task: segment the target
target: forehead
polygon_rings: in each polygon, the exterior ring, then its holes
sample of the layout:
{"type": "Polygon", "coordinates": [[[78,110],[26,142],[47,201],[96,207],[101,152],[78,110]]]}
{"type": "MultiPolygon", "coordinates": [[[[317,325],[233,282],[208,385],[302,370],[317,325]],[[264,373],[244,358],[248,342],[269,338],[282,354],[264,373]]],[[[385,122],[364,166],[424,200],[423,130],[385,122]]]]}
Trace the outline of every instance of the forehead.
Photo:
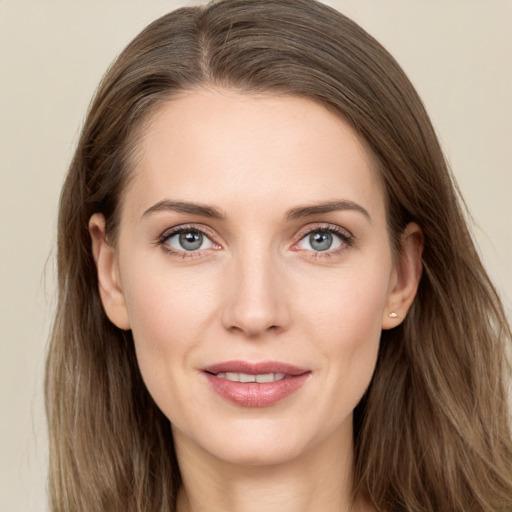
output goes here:
{"type": "Polygon", "coordinates": [[[384,192],[373,157],[362,140],[345,120],[318,103],[301,97],[271,94],[256,95],[242,94],[229,90],[197,89],[181,93],[163,104],[153,113],[139,136],[132,180],[127,191],[126,200],[131,202],[131,209],[141,210],[166,197],[215,205],[227,209],[230,205],[252,207],[253,211],[270,208],[292,208],[296,205],[343,198],[363,203],[377,214],[384,210],[384,192]]]}

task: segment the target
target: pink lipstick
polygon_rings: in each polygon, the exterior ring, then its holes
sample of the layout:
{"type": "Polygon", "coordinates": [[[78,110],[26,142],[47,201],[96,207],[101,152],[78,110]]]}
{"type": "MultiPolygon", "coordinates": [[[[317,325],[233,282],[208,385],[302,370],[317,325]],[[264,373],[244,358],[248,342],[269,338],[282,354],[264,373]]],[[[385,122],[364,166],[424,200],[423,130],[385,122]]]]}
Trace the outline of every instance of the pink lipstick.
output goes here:
{"type": "Polygon", "coordinates": [[[221,396],[234,404],[246,407],[264,407],[274,404],[295,392],[305,383],[311,373],[309,370],[285,363],[268,361],[269,362],[252,363],[244,361],[228,361],[203,368],[203,371],[213,390],[221,396]]]}

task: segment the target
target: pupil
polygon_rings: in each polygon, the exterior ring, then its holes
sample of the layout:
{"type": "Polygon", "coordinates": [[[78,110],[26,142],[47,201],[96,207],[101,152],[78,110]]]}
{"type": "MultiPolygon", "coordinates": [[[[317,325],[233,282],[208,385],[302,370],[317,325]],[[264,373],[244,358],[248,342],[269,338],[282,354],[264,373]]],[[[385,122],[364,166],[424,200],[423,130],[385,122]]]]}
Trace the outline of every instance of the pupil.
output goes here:
{"type": "Polygon", "coordinates": [[[331,247],[332,243],[332,235],[327,232],[318,232],[310,235],[309,239],[311,247],[315,250],[319,251],[323,251],[327,250],[331,247]]]}
{"type": "Polygon", "coordinates": [[[179,239],[180,244],[183,249],[190,251],[199,249],[203,241],[203,237],[200,233],[196,232],[184,232],[180,234],[179,239]]]}

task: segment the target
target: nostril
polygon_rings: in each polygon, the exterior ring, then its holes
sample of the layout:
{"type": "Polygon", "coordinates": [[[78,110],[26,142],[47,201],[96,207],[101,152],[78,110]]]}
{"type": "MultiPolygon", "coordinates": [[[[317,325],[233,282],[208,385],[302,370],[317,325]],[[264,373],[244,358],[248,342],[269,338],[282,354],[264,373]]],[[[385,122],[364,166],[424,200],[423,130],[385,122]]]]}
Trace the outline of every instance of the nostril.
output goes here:
{"type": "Polygon", "coordinates": [[[264,334],[276,334],[282,330],[286,330],[290,319],[287,298],[284,294],[281,287],[266,286],[266,280],[262,278],[256,279],[253,273],[246,272],[245,276],[237,286],[230,289],[230,294],[226,295],[226,299],[222,306],[221,314],[223,327],[234,334],[242,334],[254,338],[264,334]]]}

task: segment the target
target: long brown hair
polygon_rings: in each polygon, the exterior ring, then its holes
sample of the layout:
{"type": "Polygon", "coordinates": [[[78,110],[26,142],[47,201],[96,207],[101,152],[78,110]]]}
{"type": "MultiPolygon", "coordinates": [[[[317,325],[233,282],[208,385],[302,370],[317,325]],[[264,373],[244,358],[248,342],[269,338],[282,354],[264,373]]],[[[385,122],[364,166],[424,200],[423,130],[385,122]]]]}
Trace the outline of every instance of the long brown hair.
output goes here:
{"type": "Polygon", "coordinates": [[[506,388],[509,371],[504,353],[512,335],[501,304],[475,250],[453,180],[424,107],[406,76],[389,53],[360,27],[336,11],[313,0],[221,0],[204,7],[178,9],[152,23],[125,49],[106,74],[92,103],[62,192],[58,229],[58,305],[47,363],[46,400],[50,434],[50,493],[53,512],[173,511],[180,480],[169,422],[149,396],[138,370],[131,334],[112,326],[101,307],[88,227],[89,217],[98,211],[105,215],[109,240],[115,243],[122,192],[129,179],[137,137],[151,113],[174,93],[210,83],[247,93],[270,92],[298,95],[318,101],[347,119],[374,153],[387,192],[389,229],[395,246],[406,223],[416,221],[424,232],[423,277],[411,311],[399,327],[383,333],[375,377],[354,415],[355,454],[354,493],[365,493],[381,511],[512,511],[512,446],[506,388]]]}

